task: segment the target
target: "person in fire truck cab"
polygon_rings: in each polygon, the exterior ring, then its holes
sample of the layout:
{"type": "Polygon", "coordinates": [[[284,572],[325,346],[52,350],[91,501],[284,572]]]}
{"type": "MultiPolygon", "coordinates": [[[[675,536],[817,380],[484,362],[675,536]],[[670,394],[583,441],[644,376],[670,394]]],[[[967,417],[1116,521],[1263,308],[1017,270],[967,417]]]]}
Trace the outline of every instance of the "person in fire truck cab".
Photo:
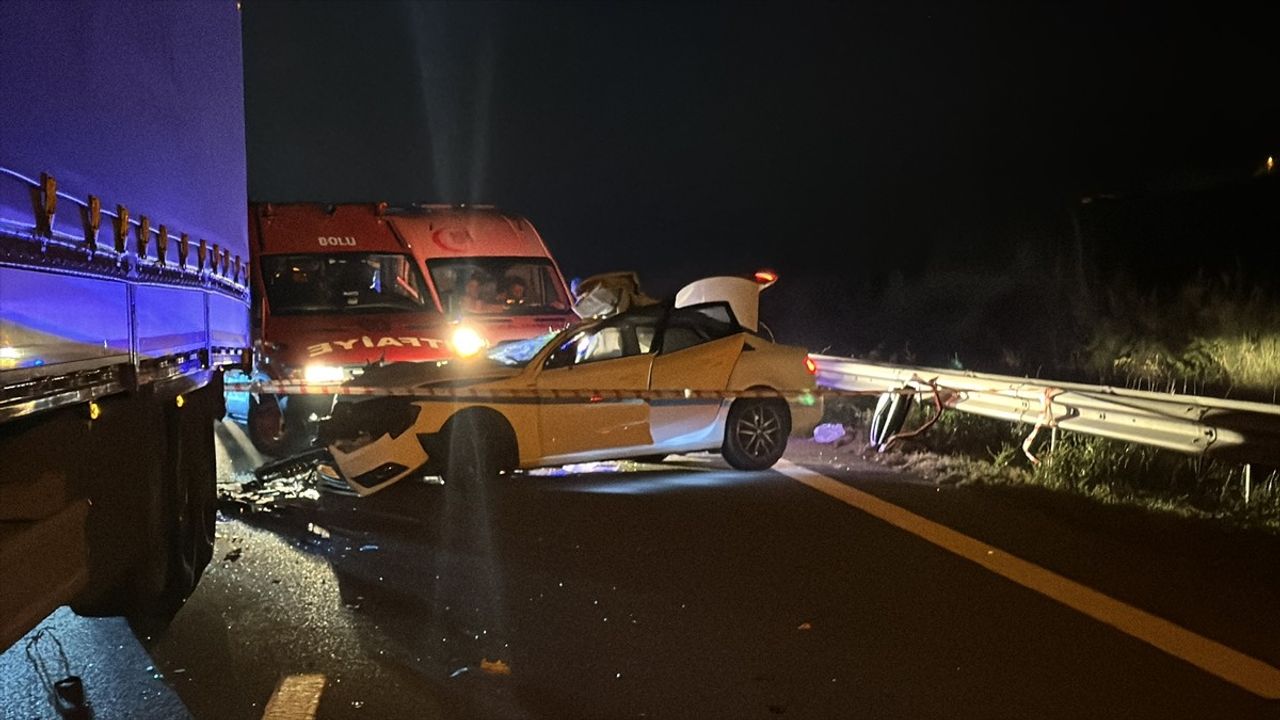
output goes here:
{"type": "Polygon", "coordinates": [[[465,291],[462,301],[462,308],[465,312],[480,313],[500,312],[506,306],[488,299],[489,295],[484,291],[489,280],[483,273],[476,272],[469,277],[464,287],[465,291]]]}
{"type": "Polygon", "coordinates": [[[272,277],[272,287],[277,289],[278,296],[276,300],[281,306],[296,307],[324,307],[329,303],[333,289],[327,283],[319,262],[314,260],[297,259],[282,268],[272,277]]]}
{"type": "Polygon", "coordinates": [[[498,297],[498,301],[503,304],[508,306],[525,304],[526,300],[527,292],[525,281],[521,278],[517,276],[507,276],[504,280],[503,288],[498,297]]]}

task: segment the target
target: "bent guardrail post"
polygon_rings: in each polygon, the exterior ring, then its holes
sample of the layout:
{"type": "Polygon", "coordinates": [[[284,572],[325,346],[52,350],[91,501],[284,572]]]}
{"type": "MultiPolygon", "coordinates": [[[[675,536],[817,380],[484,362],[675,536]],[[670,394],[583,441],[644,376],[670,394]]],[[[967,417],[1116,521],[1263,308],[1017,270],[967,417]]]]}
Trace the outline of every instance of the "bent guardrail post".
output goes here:
{"type": "Polygon", "coordinates": [[[1246,464],[1280,466],[1280,405],[1145,391],[932,368],[889,365],[831,356],[814,355],[819,387],[850,391],[890,391],[910,383],[913,377],[936,377],[937,387],[951,392],[946,406],[961,411],[1011,422],[1023,422],[1167,449],[1189,455],[1197,455],[1246,464]]]}

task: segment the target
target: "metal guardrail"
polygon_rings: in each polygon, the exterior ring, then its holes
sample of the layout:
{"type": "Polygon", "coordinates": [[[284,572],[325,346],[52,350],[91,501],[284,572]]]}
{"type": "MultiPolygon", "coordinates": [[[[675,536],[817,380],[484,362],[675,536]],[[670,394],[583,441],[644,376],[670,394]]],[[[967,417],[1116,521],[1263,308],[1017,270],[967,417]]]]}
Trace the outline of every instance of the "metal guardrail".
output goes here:
{"type": "Polygon", "coordinates": [[[890,391],[910,387],[929,390],[929,382],[935,383],[944,407],[1011,422],[1022,422],[1167,449],[1190,455],[1205,456],[1249,464],[1280,466],[1280,405],[1143,391],[942,369],[870,363],[848,358],[814,355],[819,386],[848,391],[890,391]]]}

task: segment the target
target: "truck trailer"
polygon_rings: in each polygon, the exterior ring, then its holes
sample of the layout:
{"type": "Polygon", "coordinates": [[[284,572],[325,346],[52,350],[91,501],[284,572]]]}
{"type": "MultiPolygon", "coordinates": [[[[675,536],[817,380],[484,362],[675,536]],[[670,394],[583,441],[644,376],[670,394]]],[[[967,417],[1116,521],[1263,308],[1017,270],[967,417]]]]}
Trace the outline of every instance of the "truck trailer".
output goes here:
{"type": "Polygon", "coordinates": [[[224,415],[223,372],[249,358],[249,282],[243,88],[239,11],[235,1],[181,3],[6,0],[0,4],[0,304],[0,647],[8,647],[60,605],[82,613],[164,621],[181,607],[212,557],[215,522],[215,423],[224,415]]]}

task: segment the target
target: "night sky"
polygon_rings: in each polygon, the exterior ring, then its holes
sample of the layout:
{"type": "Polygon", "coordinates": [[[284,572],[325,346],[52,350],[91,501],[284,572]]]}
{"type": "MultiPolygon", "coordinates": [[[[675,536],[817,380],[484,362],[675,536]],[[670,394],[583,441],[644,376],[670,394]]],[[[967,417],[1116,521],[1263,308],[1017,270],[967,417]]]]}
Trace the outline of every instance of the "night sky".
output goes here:
{"type": "MultiPolygon", "coordinates": [[[[1280,155],[1278,15],[1227,11],[1220,3],[1196,12],[1108,3],[570,4],[310,3],[243,0],[249,187],[252,200],[489,202],[531,218],[570,277],[617,269],[638,270],[647,289],[663,295],[701,274],[740,274],[766,265],[781,271],[783,281],[766,295],[764,315],[782,338],[843,351],[866,350],[898,322],[885,297],[953,284],[939,304],[972,295],[965,287],[1015,287],[1020,278],[1069,275],[1072,261],[1149,278],[1169,271],[1149,257],[1179,258],[1208,242],[1218,265],[1240,264],[1249,246],[1274,239],[1275,219],[1254,221],[1260,207],[1276,207],[1275,179],[1252,177],[1268,155],[1280,155]],[[1172,217],[1167,210],[1198,204],[1197,218],[1172,217]],[[1230,211],[1204,197],[1234,198],[1230,211]],[[1160,215],[1163,231],[1144,221],[1160,215]],[[1239,205],[1241,192],[1259,197],[1239,205]]],[[[1172,261],[1181,273],[1196,271],[1198,261],[1172,261]]]]}

